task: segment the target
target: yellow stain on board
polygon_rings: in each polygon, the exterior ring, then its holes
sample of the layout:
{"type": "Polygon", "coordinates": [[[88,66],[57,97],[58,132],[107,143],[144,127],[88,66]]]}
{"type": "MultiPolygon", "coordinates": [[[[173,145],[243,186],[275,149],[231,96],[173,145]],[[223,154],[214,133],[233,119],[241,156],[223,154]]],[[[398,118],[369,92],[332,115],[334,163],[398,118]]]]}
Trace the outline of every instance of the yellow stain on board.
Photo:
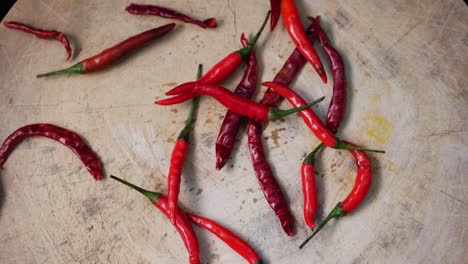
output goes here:
{"type": "Polygon", "coordinates": [[[373,138],[380,143],[384,143],[388,141],[391,137],[393,132],[393,125],[387,119],[382,116],[375,113],[368,113],[364,118],[364,130],[366,131],[367,135],[373,138]]]}

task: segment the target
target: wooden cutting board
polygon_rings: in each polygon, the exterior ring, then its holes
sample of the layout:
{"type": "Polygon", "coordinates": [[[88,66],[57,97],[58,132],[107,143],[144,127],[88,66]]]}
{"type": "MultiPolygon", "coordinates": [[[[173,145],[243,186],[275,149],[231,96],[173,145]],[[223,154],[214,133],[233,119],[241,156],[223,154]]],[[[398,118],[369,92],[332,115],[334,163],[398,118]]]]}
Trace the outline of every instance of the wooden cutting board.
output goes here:
{"type": "MultiPolygon", "coordinates": [[[[310,233],[302,220],[302,202],[299,171],[301,160],[317,144],[317,140],[297,117],[271,123],[264,133],[269,159],[289,201],[297,222],[297,235],[291,238],[286,236],[264,198],[252,169],[243,130],[232,159],[221,173],[215,170],[214,144],[225,109],[209,97],[202,99],[183,179],[181,203],[185,209],[214,219],[234,230],[255,247],[268,263],[463,263],[467,258],[468,94],[468,7],[460,0],[430,1],[298,0],[303,15],[321,16],[323,25],[344,57],[348,71],[349,113],[339,135],[358,144],[387,150],[385,155],[371,154],[374,176],[372,188],[363,205],[354,213],[331,223],[304,249],[299,251],[298,246],[310,233]]],[[[148,189],[165,192],[166,175],[173,144],[187,114],[188,104],[160,108],[152,103],[174,85],[195,79],[197,63],[203,63],[206,70],[228,53],[240,47],[239,38],[241,33],[253,34],[259,27],[269,6],[269,1],[228,0],[186,1],[139,1],[143,3],[158,3],[201,18],[216,17],[219,21],[219,28],[206,30],[180,22],[174,32],[108,69],[95,74],[35,79],[36,74],[66,67],[140,32],[172,21],[154,17],[130,15],[123,10],[130,1],[99,1],[19,0],[5,19],[63,31],[72,37],[75,59],[64,63],[65,53],[59,43],[36,39],[30,35],[0,27],[0,141],[19,127],[30,123],[47,122],[66,127],[82,135],[102,158],[107,176],[102,182],[94,182],[77,158],[64,146],[44,138],[30,138],[16,148],[0,173],[0,263],[187,263],[187,253],[180,238],[168,220],[141,195],[111,180],[108,175],[117,175],[148,189]]],[[[317,161],[321,220],[353,187],[355,166],[349,152],[326,149],[317,161]]],[[[274,32],[264,32],[257,49],[261,68],[261,80],[271,80],[294,48],[281,22],[274,32]]],[[[214,236],[197,228],[203,263],[242,263],[242,259],[214,236]]],[[[311,66],[307,65],[292,86],[310,101],[323,95],[330,99],[332,83],[323,85],[311,66]]],[[[234,88],[242,73],[240,69],[224,86],[234,88]]],[[[328,101],[315,108],[320,117],[325,117],[328,101]]],[[[264,88],[258,87],[257,98],[263,94],[264,88]]]]}

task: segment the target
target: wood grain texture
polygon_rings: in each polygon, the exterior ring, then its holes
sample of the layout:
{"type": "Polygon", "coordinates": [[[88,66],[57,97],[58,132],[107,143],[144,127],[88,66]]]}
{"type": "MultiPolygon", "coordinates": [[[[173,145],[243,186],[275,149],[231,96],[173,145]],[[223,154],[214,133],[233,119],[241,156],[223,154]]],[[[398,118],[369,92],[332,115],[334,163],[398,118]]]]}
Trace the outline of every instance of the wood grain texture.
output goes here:
{"type": "MultiPolygon", "coordinates": [[[[298,220],[298,234],[291,239],[285,235],[265,200],[253,173],[244,135],[239,141],[234,157],[222,172],[215,172],[214,143],[225,110],[211,99],[202,98],[189,157],[183,178],[181,202],[184,208],[214,219],[231,228],[249,241],[269,263],[463,263],[467,258],[467,241],[468,109],[468,9],[461,0],[373,1],[299,0],[303,15],[321,16],[323,25],[344,57],[349,74],[349,113],[339,135],[360,145],[386,149],[386,155],[371,155],[375,177],[371,191],[363,206],[354,213],[330,224],[306,249],[298,251],[298,246],[309,233],[301,218],[300,165],[302,159],[318,142],[297,117],[289,117],[286,122],[271,123],[265,132],[269,158],[290,202],[292,210],[298,220]]],[[[178,28],[162,41],[157,41],[107,70],[88,75],[36,79],[35,74],[65,67],[63,48],[59,45],[0,27],[0,140],[19,127],[30,123],[47,122],[70,128],[83,136],[103,159],[106,174],[115,174],[146,188],[164,192],[170,154],[178,132],[182,128],[189,104],[172,107],[157,107],[152,103],[173,86],[195,78],[197,63],[203,63],[207,69],[229,52],[239,48],[239,37],[242,32],[251,34],[257,30],[269,5],[269,1],[227,0],[190,1],[162,0],[158,4],[169,6],[200,18],[217,17],[220,27],[210,30],[178,23],[178,28]]],[[[14,151],[0,173],[0,263],[185,263],[187,253],[176,231],[167,219],[139,194],[107,178],[97,183],[90,179],[85,168],[67,148],[47,139],[35,138],[25,141],[14,151]]],[[[101,1],[19,0],[5,18],[66,32],[72,37],[76,63],[132,35],[169,22],[162,18],[129,15],[123,8],[132,1],[101,1]]],[[[320,207],[319,221],[352,188],[355,170],[350,153],[326,149],[317,162],[320,207]]],[[[263,34],[259,44],[260,80],[271,80],[293,48],[281,21],[274,33],[263,34]]],[[[240,257],[212,235],[198,229],[203,263],[241,263],[240,257]]],[[[323,85],[311,66],[307,65],[293,86],[309,100],[325,95],[330,98],[332,84],[323,85]]],[[[225,85],[234,88],[242,72],[238,71],[225,85]]],[[[324,118],[328,102],[314,108],[324,118]]]]}

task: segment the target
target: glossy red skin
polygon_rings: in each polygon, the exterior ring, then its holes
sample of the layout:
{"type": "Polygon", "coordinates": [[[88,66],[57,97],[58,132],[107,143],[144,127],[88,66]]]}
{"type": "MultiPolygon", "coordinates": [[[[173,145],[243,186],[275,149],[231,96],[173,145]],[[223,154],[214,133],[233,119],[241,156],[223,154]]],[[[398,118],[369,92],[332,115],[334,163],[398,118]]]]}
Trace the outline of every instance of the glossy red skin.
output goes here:
{"type": "Polygon", "coordinates": [[[164,35],[173,30],[176,24],[172,23],[163,26],[146,31],[134,36],[129,38],[122,42],[110,48],[105,50],[98,54],[90,58],[81,61],[82,69],[84,73],[93,72],[102,69],[126,55],[132,51],[141,47],[151,41],[164,35]]]}
{"type": "Polygon", "coordinates": [[[273,31],[277,24],[280,18],[281,14],[281,0],[270,0],[271,10],[271,16],[270,21],[271,31],[273,31]]]}
{"type": "Polygon", "coordinates": [[[178,203],[178,198],[180,191],[181,177],[183,169],[184,162],[189,145],[188,142],[183,139],[178,139],[176,142],[171,156],[170,165],[168,176],[168,203],[170,214],[170,219],[174,224],[176,220],[176,211],[178,203]]]}
{"type": "Polygon", "coordinates": [[[205,95],[210,96],[217,100],[220,103],[233,112],[243,116],[260,120],[268,120],[269,116],[269,107],[260,104],[240,96],[223,87],[218,85],[196,82],[187,82],[176,87],[166,93],[167,95],[190,94],[193,96],[200,95],[205,95]]]}
{"type": "Polygon", "coordinates": [[[66,50],[67,56],[66,60],[70,59],[72,53],[72,49],[69,41],[65,34],[61,32],[54,30],[46,30],[34,28],[30,26],[23,24],[19,22],[9,21],[5,21],[4,24],[7,28],[18,30],[28,33],[30,33],[41,39],[54,39],[59,41],[63,45],[66,50]]]}
{"type": "MultiPolygon", "coordinates": [[[[357,166],[357,174],[354,185],[352,191],[348,195],[341,203],[344,212],[348,213],[352,211],[360,205],[365,198],[369,190],[372,183],[372,175],[371,164],[369,159],[367,155],[364,151],[354,150],[349,150],[353,156],[354,159],[357,166]]],[[[349,145],[356,146],[349,142],[344,142],[349,145]]]]}
{"type": "Polygon", "coordinates": [[[80,136],[73,132],[64,128],[49,124],[32,124],[19,128],[7,137],[0,148],[0,168],[5,163],[9,155],[17,144],[19,144],[23,139],[34,136],[43,136],[57,141],[71,149],[78,157],[95,180],[99,180],[102,179],[102,168],[99,159],[95,153],[83,140],[80,136]]]}
{"type": "Polygon", "coordinates": [[[293,236],[295,232],[295,220],[290,210],[283,193],[277,181],[274,177],[270,167],[265,157],[264,149],[262,141],[261,128],[261,123],[252,121],[251,119],[248,130],[248,143],[251,159],[257,179],[261,187],[267,201],[275,213],[279,220],[283,229],[288,236],[293,236]]]}
{"type": "Polygon", "coordinates": [[[133,3],[126,7],[126,11],[132,14],[145,15],[153,15],[165,18],[176,19],[188,23],[194,24],[203,28],[214,28],[218,25],[215,18],[210,18],[203,21],[197,20],[171,9],[153,5],[142,5],[133,3]]]}
{"type": "Polygon", "coordinates": [[[334,48],[325,32],[324,32],[319,23],[319,19],[309,18],[311,25],[313,31],[317,37],[322,47],[329,58],[332,70],[334,83],[333,86],[333,95],[328,109],[326,125],[334,133],[336,133],[339,126],[344,118],[346,110],[346,81],[345,68],[341,54],[334,48]]]}
{"type": "MultiPolygon", "coordinates": [[[[174,225],[181,237],[189,253],[189,264],[200,264],[199,247],[198,240],[196,235],[185,213],[178,207],[176,209],[176,220],[174,225]]],[[[166,215],[166,217],[170,218],[170,210],[167,197],[163,195],[161,195],[155,205],[162,212],[166,215]]]]}
{"type": "Polygon", "coordinates": [[[325,84],[327,82],[327,78],[321,61],[318,55],[312,45],[308,40],[303,28],[297,8],[295,4],[294,0],[282,0],[281,5],[281,11],[283,18],[284,23],[287,30],[291,38],[300,52],[315,69],[325,84]]]}
{"type": "MultiPolygon", "coordinates": [[[[318,116],[314,113],[312,109],[308,108],[307,109],[300,111],[299,114],[303,119],[306,124],[311,130],[319,140],[329,147],[334,148],[337,141],[337,139],[328,129],[318,116]]],[[[302,98],[295,92],[286,86],[278,83],[266,82],[261,84],[272,89],[283,97],[294,107],[298,107],[303,106],[307,104],[303,98],[302,98]]]]}
{"type": "MultiPolygon", "coordinates": [[[[216,167],[219,171],[224,166],[232,152],[239,128],[243,117],[228,109],[219,132],[216,143],[216,167]]],[[[255,54],[252,52],[247,63],[247,67],[241,80],[234,93],[245,98],[251,98],[256,88],[258,77],[258,66],[255,54]]]]}
{"type": "Polygon", "coordinates": [[[238,236],[228,229],[212,220],[198,215],[187,213],[187,217],[188,217],[190,221],[214,234],[245,259],[251,264],[255,264],[261,261],[260,257],[250,245],[238,236]]]}
{"type": "Polygon", "coordinates": [[[318,205],[316,185],[314,169],[314,164],[302,163],[301,170],[301,176],[304,206],[303,211],[304,215],[304,219],[307,225],[311,228],[315,228],[315,219],[317,212],[318,205]]]}
{"type": "Polygon", "coordinates": [[[210,84],[217,84],[221,82],[231,75],[243,62],[243,60],[239,53],[236,51],[231,53],[220,61],[215,65],[205,74],[200,78],[199,82],[210,84]]]}

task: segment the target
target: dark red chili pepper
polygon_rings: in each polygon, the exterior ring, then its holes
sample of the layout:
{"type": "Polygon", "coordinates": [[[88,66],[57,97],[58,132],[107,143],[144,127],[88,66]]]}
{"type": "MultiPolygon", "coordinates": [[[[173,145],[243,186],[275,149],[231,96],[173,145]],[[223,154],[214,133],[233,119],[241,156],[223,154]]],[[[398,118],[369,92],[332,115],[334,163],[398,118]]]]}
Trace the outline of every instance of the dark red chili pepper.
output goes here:
{"type": "Polygon", "coordinates": [[[267,22],[270,15],[270,11],[268,11],[267,15],[261,27],[252,40],[250,41],[248,46],[231,53],[211,68],[199,81],[204,83],[217,84],[221,82],[231,75],[237,67],[247,60],[252,50],[260,36],[267,22]]]}
{"type": "MultiPolygon", "coordinates": [[[[350,150],[350,151],[354,158],[355,162],[357,166],[357,174],[356,178],[355,183],[352,190],[348,195],[344,201],[338,203],[335,207],[315,231],[299,246],[301,250],[332,218],[338,218],[344,216],[352,211],[363,201],[367,194],[371,185],[372,181],[371,163],[367,156],[365,152],[357,150],[350,150]]],[[[355,146],[349,142],[344,142],[351,146],[355,146]]]]}
{"type": "Polygon", "coordinates": [[[238,236],[228,229],[212,220],[198,215],[187,213],[189,220],[199,226],[206,229],[215,235],[219,238],[234,250],[251,264],[259,264],[263,263],[260,257],[250,245],[238,236]]]}
{"type": "MultiPolygon", "coordinates": [[[[176,211],[178,202],[178,198],[180,190],[181,177],[183,169],[184,162],[189,144],[189,137],[192,125],[194,121],[194,112],[199,102],[199,98],[195,97],[192,101],[191,108],[190,106],[189,114],[184,127],[181,131],[176,142],[172,153],[171,158],[170,166],[168,176],[168,203],[170,215],[170,218],[173,224],[175,224],[176,218],[176,211]]],[[[202,65],[200,64],[198,68],[197,79],[201,78],[202,72],[202,65]]]]}
{"type": "Polygon", "coordinates": [[[203,28],[214,28],[218,25],[215,18],[210,18],[203,21],[197,20],[171,9],[153,5],[147,5],[135,4],[133,3],[126,7],[126,11],[132,14],[143,15],[152,15],[161,17],[165,18],[176,19],[188,23],[194,24],[199,26],[203,28]]]}
{"type": "MultiPolygon", "coordinates": [[[[191,94],[192,96],[201,95],[207,95],[213,97],[231,111],[240,115],[260,120],[276,120],[300,111],[321,102],[324,98],[323,97],[307,105],[287,110],[281,110],[275,107],[268,107],[255,102],[240,96],[223,87],[218,85],[196,82],[189,82],[178,86],[166,93],[167,95],[186,94],[191,94]]],[[[161,100],[154,103],[167,106],[167,101],[161,100]]]]}
{"type": "Polygon", "coordinates": [[[295,221],[293,216],[286,201],[283,193],[278,183],[274,177],[270,167],[265,157],[261,134],[256,132],[261,130],[261,124],[258,122],[254,122],[251,119],[248,129],[248,144],[252,163],[259,183],[266,199],[278,218],[284,231],[290,236],[294,235],[294,229],[295,221]]]}
{"type": "MultiPolygon", "coordinates": [[[[336,149],[361,150],[380,153],[386,153],[382,150],[376,150],[351,146],[347,144],[333,135],[313,111],[311,108],[307,108],[299,112],[299,114],[303,119],[306,124],[311,130],[319,140],[329,147],[336,149]]],[[[276,92],[286,99],[293,107],[298,107],[303,106],[306,104],[304,99],[295,92],[286,86],[278,83],[270,82],[265,82],[261,85],[271,88],[276,92]]]]}
{"type": "Polygon", "coordinates": [[[270,0],[271,9],[271,13],[272,12],[270,21],[271,31],[273,31],[277,24],[281,15],[281,0],[270,0]]]}
{"type": "Polygon", "coordinates": [[[319,17],[315,18],[308,18],[311,22],[311,27],[314,33],[317,37],[322,47],[329,58],[333,75],[333,93],[328,110],[326,123],[331,132],[336,133],[338,128],[344,117],[346,108],[346,82],[345,69],[342,57],[338,51],[334,48],[325,32],[324,32],[319,23],[319,17]]]}
{"type": "MultiPolygon", "coordinates": [[[[185,213],[178,207],[176,209],[176,220],[174,225],[180,235],[189,254],[189,263],[194,264],[200,264],[199,255],[199,246],[197,237],[185,213]]],[[[169,218],[170,214],[170,209],[168,205],[168,201],[167,197],[160,193],[148,191],[121,179],[115,176],[111,176],[111,178],[139,192],[149,199],[155,206],[169,218]]]]}
{"type": "Polygon", "coordinates": [[[72,49],[69,41],[65,34],[61,32],[54,30],[46,30],[34,28],[30,26],[23,24],[19,22],[8,21],[5,21],[4,24],[7,28],[18,30],[35,35],[37,37],[43,39],[54,39],[60,42],[64,46],[66,50],[67,56],[66,60],[70,59],[72,53],[72,49]]]}
{"type": "Polygon", "coordinates": [[[304,215],[304,219],[307,225],[311,228],[315,228],[315,219],[317,211],[318,206],[316,185],[314,167],[314,162],[316,153],[323,147],[323,143],[321,143],[305,158],[302,164],[301,169],[301,176],[302,188],[304,200],[304,206],[303,211],[304,215]]]}
{"type": "MultiPolygon", "coordinates": [[[[225,165],[229,158],[233,149],[239,128],[242,120],[241,116],[229,110],[228,110],[219,131],[216,143],[216,169],[219,170],[225,165]]],[[[235,93],[245,98],[251,98],[256,88],[258,76],[258,68],[256,56],[254,52],[252,52],[249,59],[248,65],[242,78],[235,91],[235,93]]]]}
{"type": "Polygon", "coordinates": [[[37,136],[41,136],[49,138],[59,142],[71,149],[78,157],[95,180],[99,180],[102,179],[102,168],[99,159],[95,153],[83,140],[80,136],[73,132],[64,128],[49,124],[32,124],[19,128],[7,137],[0,148],[0,168],[5,163],[9,155],[17,144],[27,137],[37,136]]]}
{"type": "Polygon", "coordinates": [[[296,6],[294,0],[282,0],[281,5],[281,11],[283,18],[284,23],[287,30],[291,38],[300,52],[311,64],[315,69],[325,84],[327,81],[327,77],[321,61],[318,55],[312,45],[308,40],[301,23],[299,14],[296,6]]]}
{"type": "Polygon", "coordinates": [[[96,55],[80,62],[70,67],[65,69],[37,75],[37,78],[40,78],[53,75],[66,74],[80,74],[92,72],[102,69],[134,50],[157,38],[161,37],[172,30],[176,25],[172,23],[146,31],[127,39],[111,48],[107,49],[96,55]]]}

